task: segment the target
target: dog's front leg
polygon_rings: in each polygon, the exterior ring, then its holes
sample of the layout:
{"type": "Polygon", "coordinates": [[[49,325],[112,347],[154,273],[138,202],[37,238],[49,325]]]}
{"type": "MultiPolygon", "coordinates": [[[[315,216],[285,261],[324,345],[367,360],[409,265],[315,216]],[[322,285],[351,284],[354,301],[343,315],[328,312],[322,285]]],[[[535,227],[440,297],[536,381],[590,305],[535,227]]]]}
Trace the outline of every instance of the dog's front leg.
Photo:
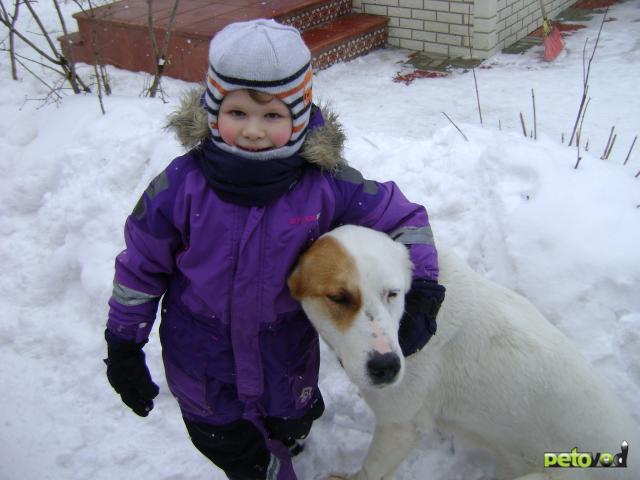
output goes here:
{"type": "Polygon", "coordinates": [[[419,439],[419,434],[414,423],[408,421],[407,423],[378,425],[375,430],[372,442],[369,449],[362,468],[354,477],[354,480],[390,480],[393,474],[403,461],[415,447],[419,439]]]}

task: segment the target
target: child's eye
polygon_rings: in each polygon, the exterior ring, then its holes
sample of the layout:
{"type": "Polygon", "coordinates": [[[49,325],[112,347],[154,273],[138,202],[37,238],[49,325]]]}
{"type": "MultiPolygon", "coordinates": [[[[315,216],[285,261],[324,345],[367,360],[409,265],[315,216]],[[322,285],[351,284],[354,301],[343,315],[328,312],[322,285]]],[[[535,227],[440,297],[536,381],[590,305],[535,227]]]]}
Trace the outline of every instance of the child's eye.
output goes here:
{"type": "Polygon", "coordinates": [[[282,115],[278,113],[272,112],[273,113],[268,113],[264,116],[267,118],[272,120],[276,120],[284,117],[282,115]]]}
{"type": "Polygon", "coordinates": [[[226,113],[229,115],[235,117],[244,117],[245,115],[245,113],[239,110],[231,110],[226,113]]]}

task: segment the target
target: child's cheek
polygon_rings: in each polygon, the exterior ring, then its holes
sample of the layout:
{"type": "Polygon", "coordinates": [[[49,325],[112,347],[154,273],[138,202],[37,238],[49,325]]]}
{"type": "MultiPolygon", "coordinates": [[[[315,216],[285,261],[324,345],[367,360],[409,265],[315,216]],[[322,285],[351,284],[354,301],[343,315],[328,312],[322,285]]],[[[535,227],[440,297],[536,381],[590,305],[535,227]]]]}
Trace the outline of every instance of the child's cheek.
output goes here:
{"type": "Polygon", "coordinates": [[[233,125],[228,123],[229,122],[220,121],[218,127],[220,135],[225,143],[229,145],[235,145],[235,141],[237,136],[237,129],[233,125]]]}
{"type": "Polygon", "coordinates": [[[291,136],[292,131],[290,125],[285,128],[281,128],[274,132],[272,136],[272,141],[276,147],[281,147],[287,144],[291,136]]]}

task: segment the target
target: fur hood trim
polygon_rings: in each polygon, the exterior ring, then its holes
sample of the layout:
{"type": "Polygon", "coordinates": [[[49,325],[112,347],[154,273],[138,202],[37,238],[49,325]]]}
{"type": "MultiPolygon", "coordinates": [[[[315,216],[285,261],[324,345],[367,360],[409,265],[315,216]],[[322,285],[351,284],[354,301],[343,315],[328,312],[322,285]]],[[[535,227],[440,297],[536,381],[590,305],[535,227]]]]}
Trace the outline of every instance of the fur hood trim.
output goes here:
{"type": "MultiPolygon", "coordinates": [[[[301,156],[309,162],[325,170],[334,171],[347,164],[343,156],[343,149],[346,138],[342,126],[338,120],[337,114],[326,105],[320,106],[324,121],[324,125],[309,131],[300,152],[301,156]]],[[[169,116],[166,128],[174,133],[184,148],[188,150],[197,147],[209,134],[207,112],[200,100],[205,88],[200,87],[191,89],[182,96],[179,108],[169,116]]]]}

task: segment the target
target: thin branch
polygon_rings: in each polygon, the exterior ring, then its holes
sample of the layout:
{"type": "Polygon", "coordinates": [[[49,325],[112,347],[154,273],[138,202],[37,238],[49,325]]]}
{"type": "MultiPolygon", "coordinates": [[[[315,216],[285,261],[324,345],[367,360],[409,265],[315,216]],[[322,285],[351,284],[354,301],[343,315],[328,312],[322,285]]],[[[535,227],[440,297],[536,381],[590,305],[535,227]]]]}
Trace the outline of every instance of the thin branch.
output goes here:
{"type": "Polygon", "coordinates": [[[584,107],[582,114],[581,121],[580,119],[579,131],[582,132],[582,128],[584,120],[586,116],[587,110],[588,112],[588,107],[590,103],[591,99],[589,96],[584,107]]]}
{"type": "Polygon", "coordinates": [[[637,134],[634,138],[634,139],[629,150],[624,162],[623,165],[625,165],[627,164],[630,157],[632,151],[635,145],[635,144],[638,137],[637,134]]]}
{"type": "Polygon", "coordinates": [[[155,34],[153,22],[153,9],[152,11],[153,0],[147,0],[147,19],[152,49],[154,56],[157,60],[158,54],[158,49],[157,40],[155,34]]]}
{"type": "Polygon", "coordinates": [[[585,86],[588,82],[592,62],[594,58],[597,48],[601,35],[602,30],[608,13],[609,7],[607,7],[603,16],[593,50],[590,58],[588,64],[585,81],[585,86]]]}
{"type": "Polygon", "coordinates": [[[180,0],[175,0],[171,13],[167,27],[166,27],[163,39],[162,50],[160,51],[158,47],[155,32],[153,26],[153,21],[152,0],[147,0],[148,10],[148,24],[151,37],[151,42],[155,60],[156,70],[151,86],[148,91],[148,95],[153,98],[156,94],[160,86],[161,79],[167,62],[167,55],[171,33],[175,19],[180,0]]]}
{"type": "Polygon", "coordinates": [[[58,52],[46,29],[43,24],[38,15],[33,8],[30,0],[22,0],[29,10],[33,18],[36,22],[48,44],[51,50],[57,58],[62,56],[58,52]]]}
{"type": "Polygon", "coordinates": [[[614,145],[617,138],[617,134],[614,135],[614,136],[607,152],[604,159],[607,160],[608,160],[614,145]]]}
{"type": "Polygon", "coordinates": [[[172,10],[167,28],[166,28],[163,40],[163,45],[161,54],[163,59],[165,61],[168,50],[171,33],[177,12],[180,0],[175,0],[175,2],[172,10]]]}
{"type": "MultiPolygon", "coordinates": [[[[85,9],[81,0],[72,0],[80,9],[84,14],[90,17],[92,21],[91,36],[92,53],[93,55],[94,63],[98,68],[96,74],[96,78],[98,83],[102,82],[102,86],[106,95],[111,95],[112,92],[110,84],[108,72],[106,67],[102,61],[97,34],[95,23],[96,16],[92,0],[86,0],[89,8],[85,9]]],[[[99,96],[101,107],[102,109],[102,98],[99,96]]]]}
{"type": "Polygon", "coordinates": [[[570,140],[568,145],[571,146],[573,142],[579,122],[583,115],[583,111],[587,98],[588,88],[589,88],[587,84],[584,88],[583,93],[580,104],[577,117],[576,117],[571,136],[570,140]]]}
{"type": "Polygon", "coordinates": [[[68,30],[67,30],[65,21],[59,5],[58,0],[51,0],[57,13],[60,24],[62,28],[63,34],[63,41],[66,43],[67,47],[68,62],[70,77],[71,75],[70,81],[72,85],[77,84],[77,75],[73,55],[71,42],[69,40],[68,30]]]}
{"type": "Polygon", "coordinates": [[[12,32],[45,59],[53,64],[61,67],[63,71],[63,76],[70,84],[75,93],[80,93],[81,89],[88,93],[90,90],[79,77],[74,76],[73,72],[74,70],[65,57],[58,50],[55,46],[41,20],[31,4],[30,0],[22,0],[29,10],[33,18],[38,25],[42,35],[46,40],[51,50],[53,56],[49,55],[36,45],[28,38],[7,21],[4,17],[0,17],[0,22],[6,26],[12,32]]]}
{"type": "Polygon", "coordinates": [[[49,95],[47,96],[54,95],[57,97],[57,100],[61,100],[62,97],[60,95],[57,91],[57,88],[50,85],[34,72],[25,64],[18,58],[16,58],[16,61],[28,72],[32,75],[45,86],[49,91],[49,95]]]}
{"type": "Polygon", "coordinates": [[[18,0],[14,0],[14,7],[13,14],[10,16],[7,11],[2,0],[0,0],[0,7],[1,11],[0,17],[10,24],[12,28],[9,29],[8,42],[9,40],[9,49],[7,50],[9,54],[10,60],[11,77],[14,81],[18,79],[17,74],[15,44],[15,25],[18,19],[20,2],[18,0]]]}
{"type": "Polygon", "coordinates": [[[443,114],[453,125],[460,133],[467,142],[469,141],[465,134],[462,131],[450,117],[444,112],[442,112],[443,114]]]}
{"type": "Polygon", "coordinates": [[[534,127],[533,128],[533,137],[536,141],[537,139],[537,122],[536,107],[534,90],[532,87],[531,92],[533,108],[534,127]]]}
{"type": "Polygon", "coordinates": [[[471,31],[471,3],[468,6],[468,21],[467,25],[469,45],[469,51],[470,59],[472,63],[472,68],[471,66],[473,76],[476,96],[477,105],[479,114],[480,124],[483,125],[483,120],[479,94],[478,84],[474,65],[473,64],[472,38],[471,31]]]}
{"type": "Polygon", "coordinates": [[[45,52],[32,42],[29,38],[25,36],[13,26],[9,23],[5,21],[5,19],[0,17],[0,22],[8,28],[12,32],[40,55],[50,62],[58,65],[62,65],[62,62],[58,59],[52,57],[45,52]]]}
{"type": "Polygon", "coordinates": [[[582,115],[582,111],[584,107],[586,100],[588,89],[588,84],[591,66],[597,49],[603,27],[609,8],[607,7],[601,23],[592,53],[587,64],[586,71],[585,68],[586,46],[588,39],[585,42],[583,49],[583,94],[581,100],[580,105],[569,143],[571,147],[577,129],[578,123],[582,115]]]}
{"type": "Polygon", "coordinates": [[[527,133],[524,118],[522,112],[520,112],[520,117],[522,129],[523,130],[523,134],[525,137],[525,138],[527,137],[527,133]]]}
{"type": "Polygon", "coordinates": [[[588,42],[589,38],[587,37],[586,36],[585,42],[583,46],[582,57],[582,63],[583,85],[583,89],[587,87],[586,66],[586,49],[588,42]]]}
{"type": "Polygon", "coordinates": [[[479,117],[481,125],[483,125],[483,120],[481,107],[479,95],[478,84],[475,71],[475,68],[472,67],[472,71],[474,80],[475,89],[478,108],[479,117]]]}
{"type": "Polygon", "coordinates": [[[614,134],[615,126],[612,126],[604,151],[600,158],[601,160],[605,160],[607,157],[607,153],[611,144],[613,135],[614,134]]]}
{"type": "Polygon", "coordinates": [[[102,114],[105,115],[106,111],[104,105],[102,91],[102,82],[100,79],[99,70],[98,72],[98,67],[95,63],[94,65],[94,72],[96,77],[97,87],[98,92],[97,90],[99,104],[102,114]]]}
{"type": "Polygon", "coordinates": [[[15,53],[16,58],[19,58],[25,61],[28,61],[36,64],[44,68],[48,69],[60,75],[64,76],[64,73],[62,71],[55,68],[50,65],[44,63],[40,61],[29,58],[17,53],[15,53]]]}
{"type": "MultiPolygon", "coordinates": [[[[577,135],[582,136],[582,129],[584,121],[591,99],[591,97],[589,97],[586,102],[583,109],[582,114],[579,125],[576,136],[577,135]]],[[[588,146],[589,142],[587,139],[587,142],[585,146],[585,151],[588,151],[588,146]]]]}

